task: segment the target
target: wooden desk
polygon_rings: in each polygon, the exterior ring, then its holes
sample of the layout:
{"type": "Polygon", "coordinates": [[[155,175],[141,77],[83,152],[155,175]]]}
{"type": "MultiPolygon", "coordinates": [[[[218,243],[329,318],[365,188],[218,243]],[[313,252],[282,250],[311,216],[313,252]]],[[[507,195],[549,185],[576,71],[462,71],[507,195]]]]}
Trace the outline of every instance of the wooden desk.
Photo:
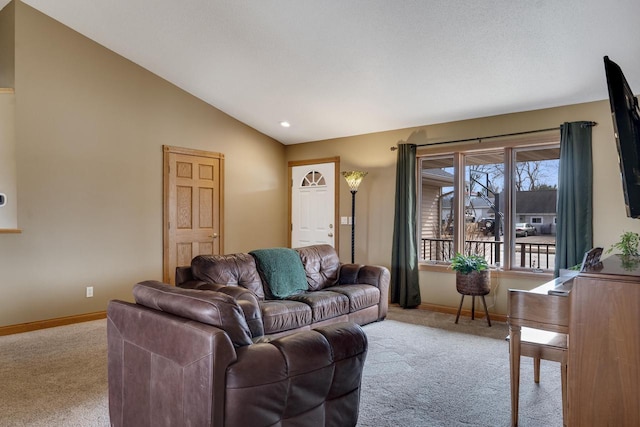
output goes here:
{"type": "MultiPolygon", "coordinates": [[[[510,352],[520,351],[520,327],[526,326],[568,334],[567,385],[567,402],[565,421],[568,426],[626,426],[635,427],[640,426],[640,265],[626,262],[616,255],[603,260],[601,268],[582,272],[573,279],[568,296],[549,295],[548,291],[556,286],[561,279],[556,279],[530,291],[509,290],[509,304],[510,352]]],[[[515,373],[515,357],[511,357],[511,372],[519,380],[519,355],[515,373]]]]}
{"type": "Polygon", "coordinates": [[[517,426],[518,418],[519,385],[520,377],[520,361],[521,355],[531,356],[537,359],[534,367],[535,380],[539,382],[539,359],[561,362],[563,417],[565,424],[568,418],[567,397],[567,335],[569,331],[570,301],[568,294],[562,295],[549,295],[549,291],[554,290],[560,286],[570,291],[573,277],[565,277],[553,280],[529,291],[517,290],[508,290],[508,311],[510,362],[512,418],[512,426],[517,426]],[[533,328],[554,333],[549,341],[539,340],[535,338],[525,338],[523,342],[521,332],[523,328],[533,328]]]}
{"type": "Polygon", "coordinates": [[[575,279],[571,293],[569,361],[569,426],[640,426],[640,266],[625,264],[620,257],[615,255],[603,260],[603,269],[583,272],[575,279]]]}

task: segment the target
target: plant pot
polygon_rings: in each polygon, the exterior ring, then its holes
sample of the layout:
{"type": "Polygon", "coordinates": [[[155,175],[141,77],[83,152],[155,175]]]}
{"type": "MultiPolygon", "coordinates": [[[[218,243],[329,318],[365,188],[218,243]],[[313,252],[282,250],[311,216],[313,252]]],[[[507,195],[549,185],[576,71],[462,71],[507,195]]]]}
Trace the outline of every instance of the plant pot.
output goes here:
{"type": "Polygon", "coordinates": [[[638,256],[631,255],[627,255],[621,254],[623,255],[619,255],[620,261],[621,259],[621,267],[627,271],[633,271],[637,269],[640,264],[640,257],[638,256]]]}
{"type": "Polygon", "coordinates": [[[490,270],[483,270],[481,271],[473,271],[467,274],[463,274],[459,272],[456,272],[456,288],[458,293],[465,295],[487,295],[490,291],[490,270]]]}

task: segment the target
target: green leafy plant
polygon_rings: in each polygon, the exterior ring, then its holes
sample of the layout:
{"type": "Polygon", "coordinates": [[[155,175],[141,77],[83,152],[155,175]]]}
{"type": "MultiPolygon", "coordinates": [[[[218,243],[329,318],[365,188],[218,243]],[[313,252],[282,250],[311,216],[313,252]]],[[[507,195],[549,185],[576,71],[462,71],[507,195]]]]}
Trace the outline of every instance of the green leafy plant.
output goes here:
{"type": "Polygon", "coordinates": [[[485,258],[477,255],[464,255],[457,253],[451,260],[450,268],[459,273],[464,274],[468,274],[474,271],[482,271],[488,269],[488,264],[485,258]]]}
{"type": "Polygon", "coordinates": [[[625,232],[620,236],[620,240],[611,246],[607,251],[607,253],[611,253],[615,249],[620,250],[623,256],[636,256],[640,255],[638,250],[640,245],[640,235],[635,232],[625,232]]]}

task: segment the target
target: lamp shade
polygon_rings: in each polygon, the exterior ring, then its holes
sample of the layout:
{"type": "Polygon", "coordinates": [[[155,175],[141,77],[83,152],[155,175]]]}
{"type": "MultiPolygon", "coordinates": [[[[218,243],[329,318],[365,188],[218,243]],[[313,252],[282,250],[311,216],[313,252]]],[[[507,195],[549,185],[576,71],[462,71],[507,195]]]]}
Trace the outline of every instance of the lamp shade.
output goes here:
{"type": "Polygon", "coordinates": [[[342,174],[347,182],[349,187],[350,187],[351,191],[357,191],[359,186],[363,179],[367,174],[367,172],[359,171],[343,171],[342,174]]]}

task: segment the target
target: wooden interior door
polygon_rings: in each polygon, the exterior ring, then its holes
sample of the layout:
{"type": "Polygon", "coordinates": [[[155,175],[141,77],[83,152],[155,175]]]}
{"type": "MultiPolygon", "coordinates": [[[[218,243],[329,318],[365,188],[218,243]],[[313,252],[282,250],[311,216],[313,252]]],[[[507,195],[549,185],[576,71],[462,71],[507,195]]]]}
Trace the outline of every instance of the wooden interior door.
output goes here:
{"type": "Polygon", "coordinates": [[[223,233],[222,228],[223,208],[223,168],[224,154],[167,146],[163,146],[164,156],[164,192],[163,281],[175,285],[175,267],[188,265],[195,256],[203,254],[220,254],[223,250],[223,233]]]}

